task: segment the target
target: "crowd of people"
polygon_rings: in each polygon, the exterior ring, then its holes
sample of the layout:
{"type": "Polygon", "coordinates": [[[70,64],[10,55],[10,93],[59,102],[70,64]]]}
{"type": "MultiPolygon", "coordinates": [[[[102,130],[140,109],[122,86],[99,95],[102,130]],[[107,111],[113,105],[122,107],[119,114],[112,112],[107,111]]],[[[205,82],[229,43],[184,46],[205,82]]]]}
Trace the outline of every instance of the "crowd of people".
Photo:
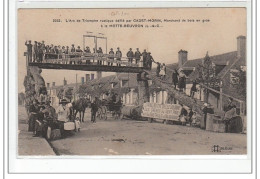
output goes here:
{"type": "Polygon", "coordinates": [[[44,102],[40,102],[36,99],[35,99],[32,104],[29,105],[28,112],[29,117],[28,126],[28,131],[33,132],[33,136],[36,137],[47,137],[47,128],[51,126],[51,129],[60,129],[60,133],[62,137],[64,130],[64,123],[70,121],[76,122],[75,121],[73,117],[72,104],[68,101],[65,99],[60,100],[60,104],[57,109],[51,106],[51,101],[48,100],[44,102]]]}
{"type": "MultiPolygon", "coordinates": [[[[186,79],[188,78],[185,74],[183,69],[181,67],[179,70],[175,69],[173,69],[172,76],[172,82],[174,89],[178,90],[176,89],[178,88],[180,92],[185,92],[186,88],[186,79]]],[[[157,65],[156,72],[156,76],[160,78],[162,80],[166,80],[166,67],[165,63],[161,64],[160,62],[155,62],[157,65]]],[[[194,98],[195,92],[197,92],[197,83],[195,79],[192,83],[192,86],[190,92],[190,97],[194,98]]]]}
{"type": "MultiPolygon", "coordinates": [[[[54,44],[49,45],[45,45],[44,41],[39,42],[35,41],[33,45],[31,41],[31,40],[25,42],[26,47],[27,45],[28,61],[31,62],[43,62],[44,59],[57,59],[74,58],[88,56],[90,56],[86,54],[90,54],[92,53],[97,54],[98,57],[97,62],[98,65],[104,65],[104,60],[103,62],[100,58],[104,57],[103,56],[103,51],[101,47],[100,46],[98,49],[94,48],[92,52],[89,46],[82,50],[80,46],[78,46],[77,49],[73,43],[71,47],[67,46],[53,45],[54,44]]],[[[131,47],[128,52],[126,54],[126,59],[127,57],[129,63],[134,63],[134,59],[135,60],[135,64],[139,64],[142,58],[143,63],[143,67],[147,67],[145,68],[150,69],[152,68],[152,62],[154,62],[152,55],[151,57],[151,52],[147,52],[145,48],[142,54],[137,47],[135,52],[132,51],[131,47]]],[[[112,61],[108,61],[107,65],[109,66],[113,66],[113,61],[118,62],[116,61],[122,61],[122,53],[119,47],[118,46],[116,52],[114,52],[113,48],[111,48],[108,54],[108,58],[112,61]]],[[[90,64],[90,60],[86,60],[86,64],[90,64]]],[[[121,66],[121,64],[117,63],[117,66],[121,66]]]]}

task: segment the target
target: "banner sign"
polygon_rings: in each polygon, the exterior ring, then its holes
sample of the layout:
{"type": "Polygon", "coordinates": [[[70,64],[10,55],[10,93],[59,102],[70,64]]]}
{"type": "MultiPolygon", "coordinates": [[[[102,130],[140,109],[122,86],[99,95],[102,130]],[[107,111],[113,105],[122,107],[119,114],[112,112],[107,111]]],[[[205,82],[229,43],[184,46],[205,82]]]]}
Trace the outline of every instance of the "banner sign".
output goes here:
{"type": "Polygon", "coordinates": [[[179,117],[181,110],[181,106],[178,104],[161,104],[151,103],[147,102],[149,103],[144,103],[141,115],[143,117],[155,118],[157,119],[172,120],[179,121],[179,117]]]}

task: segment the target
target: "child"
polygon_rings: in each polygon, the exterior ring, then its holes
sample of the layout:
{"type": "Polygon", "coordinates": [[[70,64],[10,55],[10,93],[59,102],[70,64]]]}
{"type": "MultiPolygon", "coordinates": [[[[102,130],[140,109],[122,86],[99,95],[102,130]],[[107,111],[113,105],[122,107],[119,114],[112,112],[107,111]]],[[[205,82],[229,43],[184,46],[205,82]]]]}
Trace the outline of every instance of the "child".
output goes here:
{"type": "Polygon", "coordinates": [[[197,119],[196,112],[193,112],[193,114],[191,118],[192,122],[191,121],[191,126],[194,126],[194,128],[197,124],[197,119]]]}
{"type": "Polygon", "coordinates": [[[186,124],[186,118],[188,113],[186,109],[184,108],[182,104],[181,105],[182,109],[181,110],[179,117],[182,124],[183,125],[185,126],[186,124]]]}

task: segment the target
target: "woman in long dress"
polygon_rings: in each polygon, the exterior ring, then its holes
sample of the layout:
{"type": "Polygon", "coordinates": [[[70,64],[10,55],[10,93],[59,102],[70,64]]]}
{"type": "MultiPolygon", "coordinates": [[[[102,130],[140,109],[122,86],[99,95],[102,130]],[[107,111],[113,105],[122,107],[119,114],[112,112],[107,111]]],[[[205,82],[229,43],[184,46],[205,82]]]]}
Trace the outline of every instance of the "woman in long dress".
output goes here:
{"type": "Polygon", "coordinates": [[[163,64],[161,67],[160,73],[159,74],[162,80],[163,79],[164,80],[166,76],[166,67],[164,63],[163,64]]]}
{"type": "Polygon", "coordinates": [[[186,86],[186,79],[188,77],[184,74],[183,70],[180,70],[179,77],[178,87],[181,92],[183,92],[183,89],[185,92],[186,86]]]}

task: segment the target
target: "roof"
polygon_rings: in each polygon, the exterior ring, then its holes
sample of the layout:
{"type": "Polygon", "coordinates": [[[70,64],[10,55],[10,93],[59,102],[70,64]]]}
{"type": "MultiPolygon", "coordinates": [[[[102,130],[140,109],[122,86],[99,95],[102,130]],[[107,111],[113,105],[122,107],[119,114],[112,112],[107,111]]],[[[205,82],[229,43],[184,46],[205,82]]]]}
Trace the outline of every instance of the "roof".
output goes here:
{"type": "Polygon", "coordinates": [[[243,66],[245,65],[245,61],[244,58],[240,58],[242,57],[238,58],[237,58],[231,61],[230,62],[226,67],[225,65],[225,67],[218,75],[219,78],[221,79],[225,77],[225,76],[231,68],[237,65],[239,66],[243,66]]]}
{"type": "MultiPolygon", "coordinates": [[[[234,52],[230,52],[218,55],[210,56],[211,61],[217,65],[227,65],[227,63],[228,61],[236,59],[237,55],[237,51],[232,51],[234,52]]],[[[205,57],[197,59],[192,60],[188,60],[187,62],[183,64],[183,67],[196,67],[200,64],[202,64],[202,62],[204,58],[205,57]]]]}

